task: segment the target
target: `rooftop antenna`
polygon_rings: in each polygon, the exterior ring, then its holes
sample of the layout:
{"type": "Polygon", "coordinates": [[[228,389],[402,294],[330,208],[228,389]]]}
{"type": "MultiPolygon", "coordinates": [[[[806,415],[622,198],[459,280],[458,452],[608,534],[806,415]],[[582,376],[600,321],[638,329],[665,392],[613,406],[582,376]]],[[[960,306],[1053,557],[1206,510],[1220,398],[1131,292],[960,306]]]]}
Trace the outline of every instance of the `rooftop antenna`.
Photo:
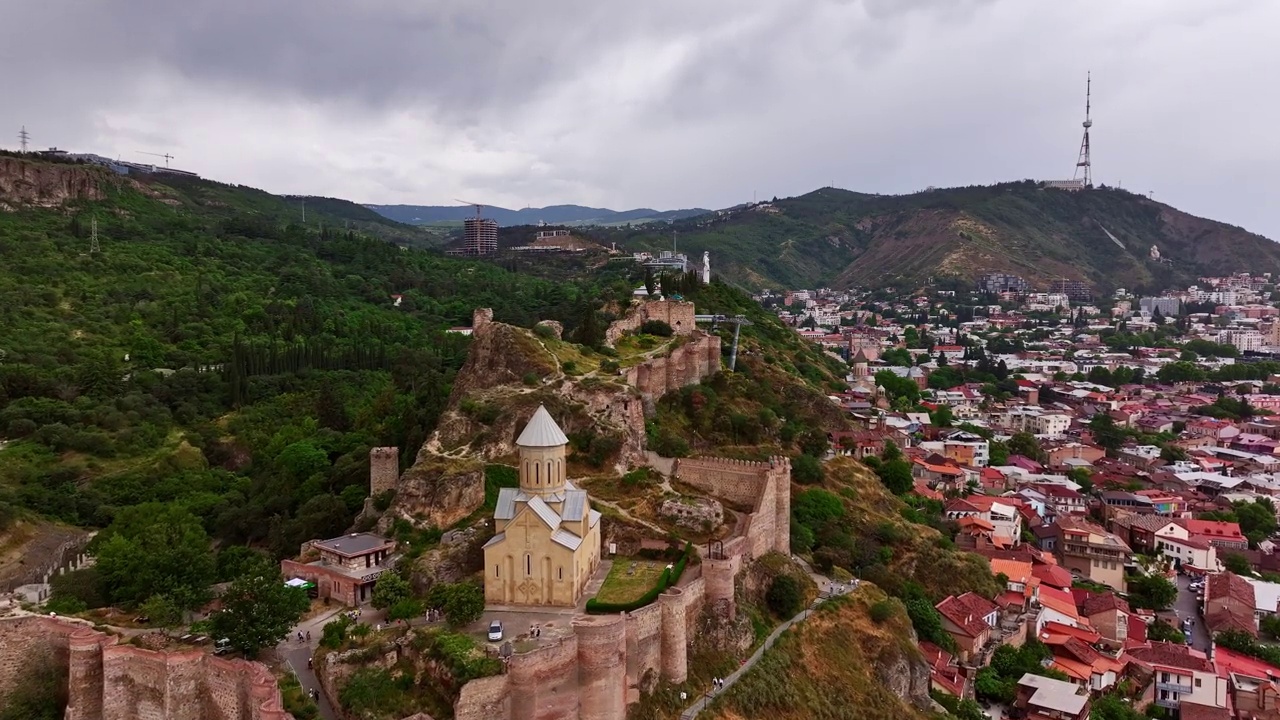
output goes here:
{"type": "Polygon", "coordinates": [[[18,135],[20,142],[21,152],[25,154],[28,150],[29,138],[30,137],[28,131],[26,131],[25,126],[22,126],[18,135]]]}
{"type": "Polygon", "coordinates": [[[166,169],[169,168],[169,161],[175,157],[168,153],[160,154],[151,152],[141,151],[136,151],[140,154],[144,154],[159,157],[163,157],[165,160],[165,165],[166,169]]]}
{"type": "Polygon", "coordinates": [[[1090,145],[1089,132],[1092,125],[1091,116],[1091,71],[1087,76],[1086,103],[1086,117],[1082,125],[1084,129],[1083,137],[1075,173],[1072,179],[1081,180],[1084,188],[1092,188],[1092,179],[1090,145]]]}

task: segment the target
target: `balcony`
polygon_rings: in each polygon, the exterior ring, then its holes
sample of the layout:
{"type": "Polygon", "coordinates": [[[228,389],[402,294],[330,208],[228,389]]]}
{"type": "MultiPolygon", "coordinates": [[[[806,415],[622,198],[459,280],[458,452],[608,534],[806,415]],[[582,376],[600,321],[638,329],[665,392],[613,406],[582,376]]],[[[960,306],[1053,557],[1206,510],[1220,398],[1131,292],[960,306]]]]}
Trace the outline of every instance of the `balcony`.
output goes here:
{"type": "Polygon", "coordinates": [[[1157,682],[1156,687],[1157,691],[1163,690],[1175,693],[1184,694],[1188,694],[1192,692],[1192,686],[1188,685],[1173,683],[1157,682]]]}
{"type": "Polygon", "coordinates": [[[1166,700],[1157,698],[1154,701],[1156,705],[1164,708],[1176,710],[1180,708],[1180,700],[1166,700]]]}

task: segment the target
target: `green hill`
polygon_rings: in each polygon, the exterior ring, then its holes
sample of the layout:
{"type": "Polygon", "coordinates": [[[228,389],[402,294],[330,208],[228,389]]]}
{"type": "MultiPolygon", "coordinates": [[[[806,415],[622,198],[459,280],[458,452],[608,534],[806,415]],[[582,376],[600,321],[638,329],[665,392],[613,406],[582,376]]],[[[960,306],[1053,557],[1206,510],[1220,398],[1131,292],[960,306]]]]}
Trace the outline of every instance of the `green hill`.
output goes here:
{"type": "Polygon", "coordinates": [[[0,156],[0,511],[9,506],[80,525],[104,527],[124,507],[155,501],[181,504],[198,517],[212,538],[228,544],[251,542],[292,554],[302,539],[346,531],[367,492],[368,447],[394,444],[403,449],[406,465],[439,417],[469,342],[447,328],[469,324],[474,307],[493,307],[497,320],[528,326],[541,319],[557,319],[572,329],[590,303],[630,293],[630,282],[611,289],[591,279],[551,281],[399,246],[354,226],[396,232],[394,223],[369,221],[359,206],[341,201],[309,201],[305,227],[299,202],[252,189],[176,177],[127,178],[87,165],[43,162],[0,156]],[[100,251],[90,252],[95,225],[100,251]]]}
{"type": "MultiPolygon", "coordinates": [[[[1133,193],[1108,187],[1079,192],[1044,189],[1031,181],[938,190],[900,196],[867,195],[828,187],[805,195],[676,222],[680,249],[696,257],[710,250],[714,269],[735,282],[751,288],[784,287],[920,286],[934,279],[953,277],[970,281],[987,272],[1015,273],[1044,288],[1063,278],[1085,281],[1098,290],[1125,288],[1152,290],[1193,281],[1203,275],[1244,271],[1280,271],[1280,244],[1234,226],[1199,218],[1133,193]],[[1158,247],[1161,259],[1151,258],[1152,245],[1158,247]]],[[[621,236],[627,248],[670,249],[671,233],[636,230],[621,236]]]]}

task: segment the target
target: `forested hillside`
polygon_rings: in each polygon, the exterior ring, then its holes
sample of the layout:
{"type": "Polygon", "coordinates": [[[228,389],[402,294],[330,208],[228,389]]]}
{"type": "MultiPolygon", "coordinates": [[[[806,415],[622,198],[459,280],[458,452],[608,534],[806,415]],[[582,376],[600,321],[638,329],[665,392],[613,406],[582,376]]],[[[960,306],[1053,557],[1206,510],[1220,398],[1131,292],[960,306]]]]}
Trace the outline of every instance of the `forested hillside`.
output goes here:
{"type": "Polygon", "coordinates": [[[444,330],[469,323],[474,307],[493,307],[496,319],[526,326],[548,317],[570,328],[611,296],[630,296],[630,282],[542,280],[490,266],[402,248],[335,222],[342,200],[309,211],[303,227],[299,204],[255,190],[189,180],[169,184],[126,180],[97,169],[29,163],[0,187],[20,188],[38,173],[51,188],[61,172],[87,173],[96,186],[52,199],[42,185],[0,198],[13,211],[0,213],[0,504],[83,526],[105,527],[126,507],[157,501],[190,512],[210,537],[224,544],[255,542],[281,555],[295,552],[300,540],[340,533],[349,527],[367,492],[368,448],[399,445],[407,462],[433,427],[466,354],[467,338],[444,330]],[[99,250],[91,253],[95,221],[99,250]]]}
{"type": "MultiPolygon", "coordinates": [[[[1008,272],[1022,276],[1046,289],[1059,278],[1084,280],[1099,289],[1125,288],[1153,291],[1208,275],[1245,271],[1280,271],[1280,244],[1233,226],[1192,216],[1141,195],[1106,187],[1076,193],[1041,188],[1037,183],[1026,181],[996,185],[938,189],[902,196],[869,195],[832,188],[674,223],[680,250],[699,258],[704,250],[711,253],[715,271],[746,287],[788,287],[919,286],[933,279],[952,277],[969,281],[986,272],[1008,272]],[[1157,246],[1160,258],[1152,258],[1151,247],[1157,246]]],[[[629,249],[670,249],[671,229],[618,231],[614,239],[629,249]]]]}

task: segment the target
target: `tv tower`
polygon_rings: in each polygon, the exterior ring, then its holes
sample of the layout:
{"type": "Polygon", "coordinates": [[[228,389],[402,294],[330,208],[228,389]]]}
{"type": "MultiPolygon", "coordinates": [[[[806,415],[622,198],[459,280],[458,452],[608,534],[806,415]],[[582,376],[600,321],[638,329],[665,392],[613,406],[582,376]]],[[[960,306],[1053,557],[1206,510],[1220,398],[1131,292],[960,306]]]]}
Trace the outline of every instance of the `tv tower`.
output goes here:
{"type": "Polygon", "coordinates": [[[1091,72],[1087,76],[1086,97],[1086,118],[1082,124],[1084,129],[1083,137],[1075,173],[1073,179],[1082,182],[1082,188],[1092,188],[1092,178],[1089,131],[1092,125],[1091,116],[1091,72]]]}

